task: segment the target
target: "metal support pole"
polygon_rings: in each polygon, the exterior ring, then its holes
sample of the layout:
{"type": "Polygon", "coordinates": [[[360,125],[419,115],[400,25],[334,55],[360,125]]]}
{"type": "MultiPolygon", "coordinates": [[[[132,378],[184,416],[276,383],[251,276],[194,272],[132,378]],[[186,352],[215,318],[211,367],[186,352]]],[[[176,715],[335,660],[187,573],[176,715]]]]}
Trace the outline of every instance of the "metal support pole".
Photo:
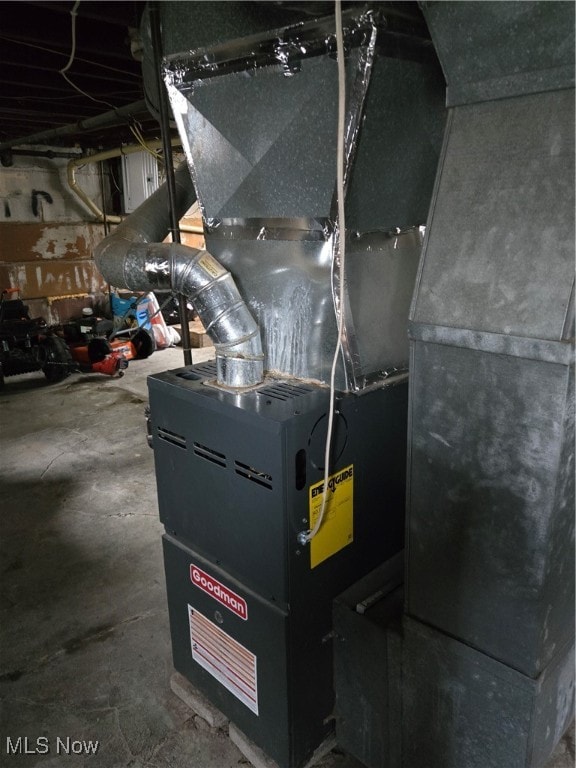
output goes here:
{"type": "MultiPolygon", "coordinates": [[[[170,208],[170,231],[173,242],[181,243],[180,232],[175,203],[176,195],[175,181],[172,157],[172,148],[170,139],[169,110],[166,91],[163,83],[161,69],[162,49],[159,2],[150,2],[150,19],[156,81],[159,103],[159,109],[161,133],[165,161],[166,179],[170,208]]],[[[185,296],[178,293],[179,311],[184,362],[187,366],[192,364],[192,358],[187,311],[187,301],[185,296]]]]}

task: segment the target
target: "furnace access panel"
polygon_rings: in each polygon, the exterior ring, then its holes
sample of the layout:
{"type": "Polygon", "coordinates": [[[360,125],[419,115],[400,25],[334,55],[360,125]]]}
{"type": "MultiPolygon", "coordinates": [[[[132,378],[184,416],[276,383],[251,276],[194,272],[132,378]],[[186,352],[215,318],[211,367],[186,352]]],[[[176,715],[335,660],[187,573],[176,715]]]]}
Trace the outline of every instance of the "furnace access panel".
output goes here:
{"type": "Polygon", "coordinates": [[[251,391],[238,394],[216,387],[214,363],[157,374],[148,380],[160,515],[166,530],[164,553],[175,669],[182,673],[282,768],[295,768],[303,764],[333,727],[331,605],[333,597],[403,547],[407,383],[374,390],[361,395],[346,393],[338,397],[325,523],[309,545],[298,545],[298,533],[313,527],[324,497],[324,450],[330,392],[324,387],[296,380],[270,380],[251,391]]]}

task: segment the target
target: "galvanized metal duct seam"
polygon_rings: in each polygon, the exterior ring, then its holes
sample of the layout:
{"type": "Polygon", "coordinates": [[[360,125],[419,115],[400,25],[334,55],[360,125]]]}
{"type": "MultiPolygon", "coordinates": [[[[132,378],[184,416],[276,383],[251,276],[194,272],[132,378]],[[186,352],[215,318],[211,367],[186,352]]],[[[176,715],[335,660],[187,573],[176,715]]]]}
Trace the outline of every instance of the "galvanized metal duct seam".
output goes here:
{"type": "MultiPolygon", "coordinates": [[[[159,242],[167,233],[169,226],[167,191],[165,185],[151,196],[108,237],[97,246],[94,253],[95,262],[106,280],[115,286],[140,291],[170,289],[183,294],[191,301],[216,349],[217,383],[225,387],[242,388],[256,385],[263,380],[264,358],[259,328],[240,294],[231,274],[209,253],[180,244],[159,242]]],[[[194,201],[194,192],[188,170],[184,164],[176,173],[176,205],[179,215],[183,214],[194,201]]]]}

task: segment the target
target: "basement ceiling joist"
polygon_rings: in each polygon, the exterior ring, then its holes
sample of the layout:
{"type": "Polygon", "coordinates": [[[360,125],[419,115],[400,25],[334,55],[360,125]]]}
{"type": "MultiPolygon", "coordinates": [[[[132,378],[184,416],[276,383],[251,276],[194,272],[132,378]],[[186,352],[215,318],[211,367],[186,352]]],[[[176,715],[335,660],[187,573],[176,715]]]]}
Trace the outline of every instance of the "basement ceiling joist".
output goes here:
{"type": "MultiPolygon", "coordinates": [[[[143,100],[141,64],[132,55],[131,43],[138,32],[144,4],[143,0],[119,0],[104,2],[65,0],[57,2],[34,0],[11,0],[0,3],[0,143],[55,128],[76,123],[143,100]]],[[[78,145],[83,148],[102,147],[106,148],[135,140],[127,118],[114,127],[60,137],[49,142],[56,145],[78,145]]],[[[142,107],[133,117],[136,126],[146,138],[157,138],[160,132],[158,122],[142,107]]]]}

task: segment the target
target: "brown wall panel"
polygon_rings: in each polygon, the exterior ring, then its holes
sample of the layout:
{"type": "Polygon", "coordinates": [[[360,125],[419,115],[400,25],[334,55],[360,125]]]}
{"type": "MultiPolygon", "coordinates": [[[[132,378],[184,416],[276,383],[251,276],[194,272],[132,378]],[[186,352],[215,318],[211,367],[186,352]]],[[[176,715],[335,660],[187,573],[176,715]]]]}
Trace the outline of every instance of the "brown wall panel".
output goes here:
{"type": "Polygon", "coordinates": [[[36,263],[0,264],[0,288],[19,288],[21,298],[25,299],[45,297],[66,296],[82,294],[103,293],[106,288],[106,283],[91,261],[83,260],[78,261],[63,260],[59,261],[36,263]]]}
{"type": "Polygon", "coordinates": [[[0,262],[18,263],[22,262],[41,261],[91,259],[94,247],[104,238],[104,228],[102,224],[77,222],[71,223],[10,222],[0,222],[0,262]]]}

